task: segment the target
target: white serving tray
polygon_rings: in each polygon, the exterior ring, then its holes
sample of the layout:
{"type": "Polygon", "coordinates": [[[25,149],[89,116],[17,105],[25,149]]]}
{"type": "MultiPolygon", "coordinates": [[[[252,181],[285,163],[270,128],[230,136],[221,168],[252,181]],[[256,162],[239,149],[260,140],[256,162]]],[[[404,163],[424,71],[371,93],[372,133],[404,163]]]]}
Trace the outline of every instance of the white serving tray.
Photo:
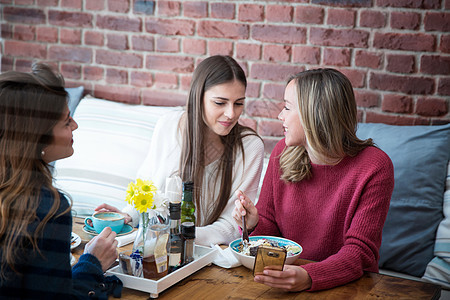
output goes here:
{"type": "Polygon", "coordinates": [[[183,267],[169,274],[158,280],[154,280],[128,275],[123,273],[119,265],[106,271],[106,275],[115,275],[121,279],[124,287],[150,293],[150,298],[157,298],[160,293],[181,280],[185,278],[204,267],[212,263],[216,255],[216,250],[205,246],[195,245],[194,252],[194,261],[183,267]]]}

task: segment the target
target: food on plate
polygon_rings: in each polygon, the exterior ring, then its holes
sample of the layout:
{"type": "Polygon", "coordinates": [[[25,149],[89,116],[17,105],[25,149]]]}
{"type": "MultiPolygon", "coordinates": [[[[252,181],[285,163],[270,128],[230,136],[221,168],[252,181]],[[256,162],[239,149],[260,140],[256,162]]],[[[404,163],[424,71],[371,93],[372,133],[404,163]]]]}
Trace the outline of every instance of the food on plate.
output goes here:
{"type": "Polygon", "coordinates": [[[286,245],[282,246],[276,241],[271,240],[263,238],[262,239],[254,240],[249,241],[246,245],[240,244],[238,249],[240,254],[251,256],[256,256],[256,253],[259,246],[263,245],[281,248],[285,249],[287,253],[287,256],[293,256],[301,252],[301,248],[297,246],[293,245],[286,245]]]}

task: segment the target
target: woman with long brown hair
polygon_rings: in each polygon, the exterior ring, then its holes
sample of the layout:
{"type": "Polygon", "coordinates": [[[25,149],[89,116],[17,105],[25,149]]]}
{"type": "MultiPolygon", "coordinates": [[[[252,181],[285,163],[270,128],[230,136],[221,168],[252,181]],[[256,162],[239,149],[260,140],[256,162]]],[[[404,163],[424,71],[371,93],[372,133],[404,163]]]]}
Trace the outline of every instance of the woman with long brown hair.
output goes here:
{"type": "Polygon", "coordinates": [[[345,284],[362,276],[364,271],[377,272],[383,225],[386,218],[394,185],[393,165],[389,157],[381,150],[375,147],[371,139],[361,140],[356,136],[357,122],[357,108],[351,83],[342,73],[333,69],[317,69],[296,74],[288,80],[284,96],[285,106],[278,117],[283,123],[285,138],[280,141],[273,150],[256,208],[245,194],[240,193],[233,215],[236,222],[242,226],[241,217],[245,215],[248,230],[253,230],[252,235],[264,235],[281,236],[298,242],[304,249],[299,257],[313,262],[303,265],[285,265],[283,271],[265,269],[264,274],[255,276],[255,281],[275,287],[293,291],[326,289],[345,284]]]}
{"type": "Polygon", "coordinates": [[[96,297],[106,299],[111,286],[120,285],[120,281],[104,277],[103,273],[114,261],[117,255],[116,248],[115,233],[109,229],[104,231],[86,245],[85,250],[78,263],[71,270],[70,255],[71,232],[72,228],[71,205],[66,197],[52,185],[52,174],[48,163],[73,155],[72,131],[78,128],[77,122],[70,118],[63,78],[44,64],[33,64],[31,74],[11,71],[0,74],[0,299],[44,299],[87,298],[89,293],[93,293],[96,297]]]}
{"type": "MultiPolygon", "coordinates": [[[[239,231],[231,216],[234,205],[235,191],[242,190],[251,195],[256,197],[262,166],[264,147],[262,140],[253,130],[238,123],[239,118],[244,109],[246,87],[247,83],[244,71],[234,59],[228,56],[217,55],[206,58],[197,67],[194,72],[187,102],[186,111],[176,111],[160,118],[155,128],[149,153],[138,173],[138,177],[152,180],[159,190],[164,190],[166,178],[178,174],[183,181],[193,181],[197,218],[196,243],[206,245],[228,243],[239,236],[239,231]]],[[[133,207],[129,206],[123,210],[129,214],[128,220],[136,224],[139,218],[133,207]]],[[[103,204],[96,209],[118,210],[116,208],[103,204]]]]}

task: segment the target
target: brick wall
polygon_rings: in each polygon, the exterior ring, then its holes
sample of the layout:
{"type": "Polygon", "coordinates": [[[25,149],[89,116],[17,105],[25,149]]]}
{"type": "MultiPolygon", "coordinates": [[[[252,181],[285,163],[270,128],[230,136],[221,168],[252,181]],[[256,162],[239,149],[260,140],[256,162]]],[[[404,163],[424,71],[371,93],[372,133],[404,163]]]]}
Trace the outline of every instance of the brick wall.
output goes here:
{"type": "Polygon", "coordinates": [[[263,135],[268,152],[282,135],[281,123],[275,119],[283,105],[282,99],[286,76],[295,72],[318,67],[331,67],[339,69],[349,77],[355,89],[361,122],[378,122],[403,125],[442,124],[450,122],[450,0],[367,0],[203,1],[85,0],[1,0],[1,70],[28,70],[33,59],[50,62],[62,72],[69,86],[83,85],[90,94],[109,100],[148,105],[175,105],[184,104],[192,73],[199,60],[214,54],[230,55],[237,59],[246,71],[249,82],[245,115],[242,120],[263,135]]]}

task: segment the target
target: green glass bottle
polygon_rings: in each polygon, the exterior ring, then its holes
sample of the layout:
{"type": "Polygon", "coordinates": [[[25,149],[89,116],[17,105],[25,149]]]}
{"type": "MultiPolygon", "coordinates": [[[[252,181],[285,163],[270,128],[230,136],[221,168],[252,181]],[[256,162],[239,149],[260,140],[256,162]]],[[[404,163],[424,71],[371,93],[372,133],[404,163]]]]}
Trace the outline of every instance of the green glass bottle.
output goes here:
{"type": "Polygon", "coordinates": [[[195,225],[195,205],[193,199],[193,188],[194,186],[192,181],[187,181],[189,182],[183,182],[183,192],[181,208],[181,223],[188,222],[193,222],[195,225]]]}

